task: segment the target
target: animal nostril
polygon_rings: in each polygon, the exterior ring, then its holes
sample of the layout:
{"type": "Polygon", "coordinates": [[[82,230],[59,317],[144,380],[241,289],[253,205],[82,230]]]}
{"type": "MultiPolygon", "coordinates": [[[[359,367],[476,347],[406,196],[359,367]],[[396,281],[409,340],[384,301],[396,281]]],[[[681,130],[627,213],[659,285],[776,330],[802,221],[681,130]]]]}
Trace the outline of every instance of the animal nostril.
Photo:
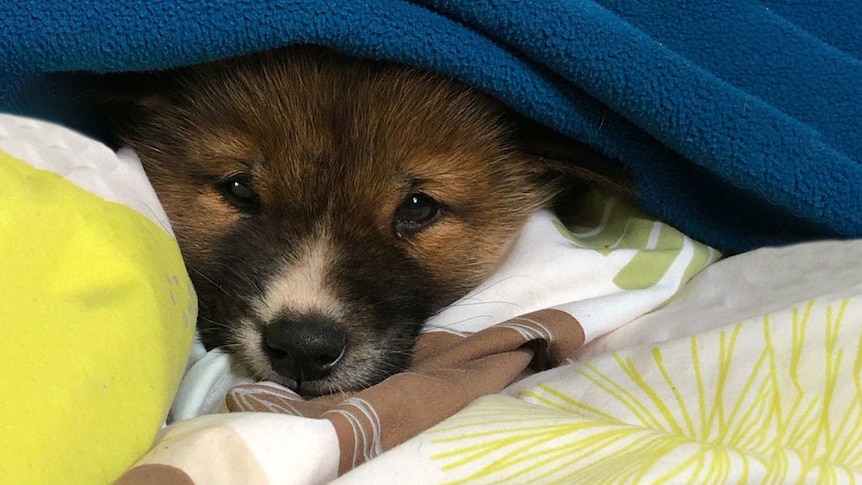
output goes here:
{"type": "Polygon", "coordinates": [[[267,350],[271,358],[275,360],[280,360],[289,357],[289,354],[285,351],[279,348],[273,346],[267,343],[267,350]]]}
{"type": "Polygon", "coordinates": [[[320,379],[327,376],[341,360],[346,350],[346,333],[329,318],[316,315],[284,316],[267,325],[264,331],[264,338],[267,353],[275,371],[299,383],[306,380],[320,379]]]}

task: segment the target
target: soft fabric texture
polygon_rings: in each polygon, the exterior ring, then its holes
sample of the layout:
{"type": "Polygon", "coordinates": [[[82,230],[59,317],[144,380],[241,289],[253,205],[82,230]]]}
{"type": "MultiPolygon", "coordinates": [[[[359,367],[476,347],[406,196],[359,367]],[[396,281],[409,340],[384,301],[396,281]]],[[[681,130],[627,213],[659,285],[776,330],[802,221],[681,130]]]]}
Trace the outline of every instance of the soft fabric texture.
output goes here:
{"type": "Polygon", "coordinates": [[[333,482],[337,484],[540,483],[594,484],[599,483],[719,483],[858,483],[862,476],[862,388],[859,384],[862,353],[862,239],[850,242],[823,242],[752,252],[715,263],[696,276],[668,305],[608,335],[623,334],[602,346],[601,353],[579,355],[575,364],[543,372],[514,384],[502,394],[480,398],[450,419],[333,482]],[[658,332],[662,334],[645,344],[638,335],[658,332]]]}
{"type": "Polygon", "coordinates": [[[631,168],[641,189],[643,207],[691,236],[721,249],[736,251],[824,236],[862,236],[862,120],[861,3],[849,0],[832,2],[720,1],[600,1],[386,0],[285,0],[197,1],[157,0],[103,1],[25,0],[0,4],[0,109],[59,120],[80,128],[93,129],[72,86],[50,73],[79,70],[108,71],[167,68],[296,43],[317,43],[352,54],[403,62],[447,73],[490,92],[527,115],[594,146],[631,168]]]}
{"type": "MultiPolygon", "coordinates": [[[[352,418],[355,427],[345,432],[358,438],[346,459],[375,457],[331,482],[340,484],[537,483],[854,483],[862,479],[862,388],[859,383],[862,354],[862,240],[805,244],[752,252],[714,263],[695,276],[666,305],[580,348],[572,363],[532,375],[495,394],[481,397],[439,424],[391,449],[386,441],[386,416],[375,414],[370,402],[355,401],[338,409],[352,418]]],[[[271,413],[230,413],[193,418],[168,429],[160,444],[119,482],[125,485],[152,483],[214,484],[226,483],[328,484],[337,475],[338,453],[331,452],[346,435],[328,420],[294,417],[305,404],[278,388],[260,384],[238,389],[245,408],[266,409],[271,413]]],[[[550,340],[550,348],[568,345],[550,340]]]]}
{"type": "Polygon", "coordinates": [[[122,483],[131,483],[156,464],[155,473],[166,473],[164,466],[180,469],[197,483],[229,483],[248,467],[273,483],[308,483],[342,474],[452,416],[477,398],[500,392],[525,375],[566,364],[585,342],[591,342],[666,303],[689,279],[718,258],[718,253],[616,198],[591,191],[573,202],[574,213],[541,211],[534,215],[517,237],[500,267],[479,287],[432,318],[417,343],[414,366],[370,388],[354,393],[342,393],[305,400],[290,390],[272,383],[250,383],[232,357],[217,349],[205,354],[194,353],[171,413],[178,423],[168,429],[160,443],[125,476],[122,483]],[[281,443],[260,435],[268,423],[293,430],[281,443]],[[217,466],[200,457],[226,452],[237,459],[217,466]],[[264,411],[253,415],[194,418],[202,413],[264,411]],[[274,417],[270,413],[290,415],[274,417]]]}
{"type": "Polygon", "coordinates": [[[107,147],[61,127],[7,115],[0,115],[0,177],[4,185],[0,201],[0,314],[3,330],[0,347],[3,363],[0,391],[0,475],[6,483],[49,484],[110,484],[150,447],[163,422],[181,377],[193,335],[197,304],[175,240],[163,224],[164,215],[136,157],[127,152],[118,156],[107,147]]]}

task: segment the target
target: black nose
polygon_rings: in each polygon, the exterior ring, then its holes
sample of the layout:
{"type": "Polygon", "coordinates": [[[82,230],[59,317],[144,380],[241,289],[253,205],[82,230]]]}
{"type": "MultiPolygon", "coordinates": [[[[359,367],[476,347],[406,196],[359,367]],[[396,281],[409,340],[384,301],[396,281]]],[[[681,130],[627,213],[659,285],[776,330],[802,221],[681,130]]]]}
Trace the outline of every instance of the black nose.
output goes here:
{"type": "Polygon", "coordinates": [[[275,372],[295,381],[298,387],[303,381],[320,379],[327,376],[342,358],[346,345],[346,333],[326,317],[311,315],[282,317],[267,325],[264,332],[266,350],[275,372]]]}

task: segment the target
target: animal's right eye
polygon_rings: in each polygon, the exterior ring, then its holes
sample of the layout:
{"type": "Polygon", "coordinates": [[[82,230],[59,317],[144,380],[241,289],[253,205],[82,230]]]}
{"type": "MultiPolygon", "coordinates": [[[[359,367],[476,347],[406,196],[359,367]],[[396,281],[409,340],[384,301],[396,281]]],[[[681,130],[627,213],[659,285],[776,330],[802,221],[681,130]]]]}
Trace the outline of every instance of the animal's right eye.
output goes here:
{"type": "Polygon", "coordinates": [[[260,208],[260,196],[252,189],[250,176],[239,174],[231,177],[224,181],[219,183],[217,187],[226,199],[239,209],[249,213],[257,212],[260,208]]]}
{"type": "Polygon", "coordinates": [[[442,210],[441,204],[427,194],[421,193],[413,193],[408,196],[400,205],[395,212],[393,220],[393,228],[396,234],[400,239],[417,233],[434,222],[440,217],[442,210]]]}

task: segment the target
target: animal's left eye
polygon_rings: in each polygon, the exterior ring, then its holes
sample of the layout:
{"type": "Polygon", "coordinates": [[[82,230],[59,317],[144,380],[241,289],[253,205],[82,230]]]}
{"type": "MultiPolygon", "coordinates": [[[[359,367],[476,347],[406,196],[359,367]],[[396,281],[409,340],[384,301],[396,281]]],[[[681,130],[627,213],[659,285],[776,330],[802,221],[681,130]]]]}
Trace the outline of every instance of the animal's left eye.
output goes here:
{"type": "Polygon", "coordinates": [[[236,175],[220,183],[218,187],[226,199],[242,210],[248,212],[252,212],[259,209],[260,199],[259,195],[251,188],[249,177],[242,175],[236,175]]]}
{"type": "Polygon", "coordinates": [[[437,220],[441,213],[441,206],[436,200],[424,193],[415,193],[408,196],[395,211],[393,222],[393,227],[396,234],[400,237],[405,237],[417,233],[437,220]]]}

